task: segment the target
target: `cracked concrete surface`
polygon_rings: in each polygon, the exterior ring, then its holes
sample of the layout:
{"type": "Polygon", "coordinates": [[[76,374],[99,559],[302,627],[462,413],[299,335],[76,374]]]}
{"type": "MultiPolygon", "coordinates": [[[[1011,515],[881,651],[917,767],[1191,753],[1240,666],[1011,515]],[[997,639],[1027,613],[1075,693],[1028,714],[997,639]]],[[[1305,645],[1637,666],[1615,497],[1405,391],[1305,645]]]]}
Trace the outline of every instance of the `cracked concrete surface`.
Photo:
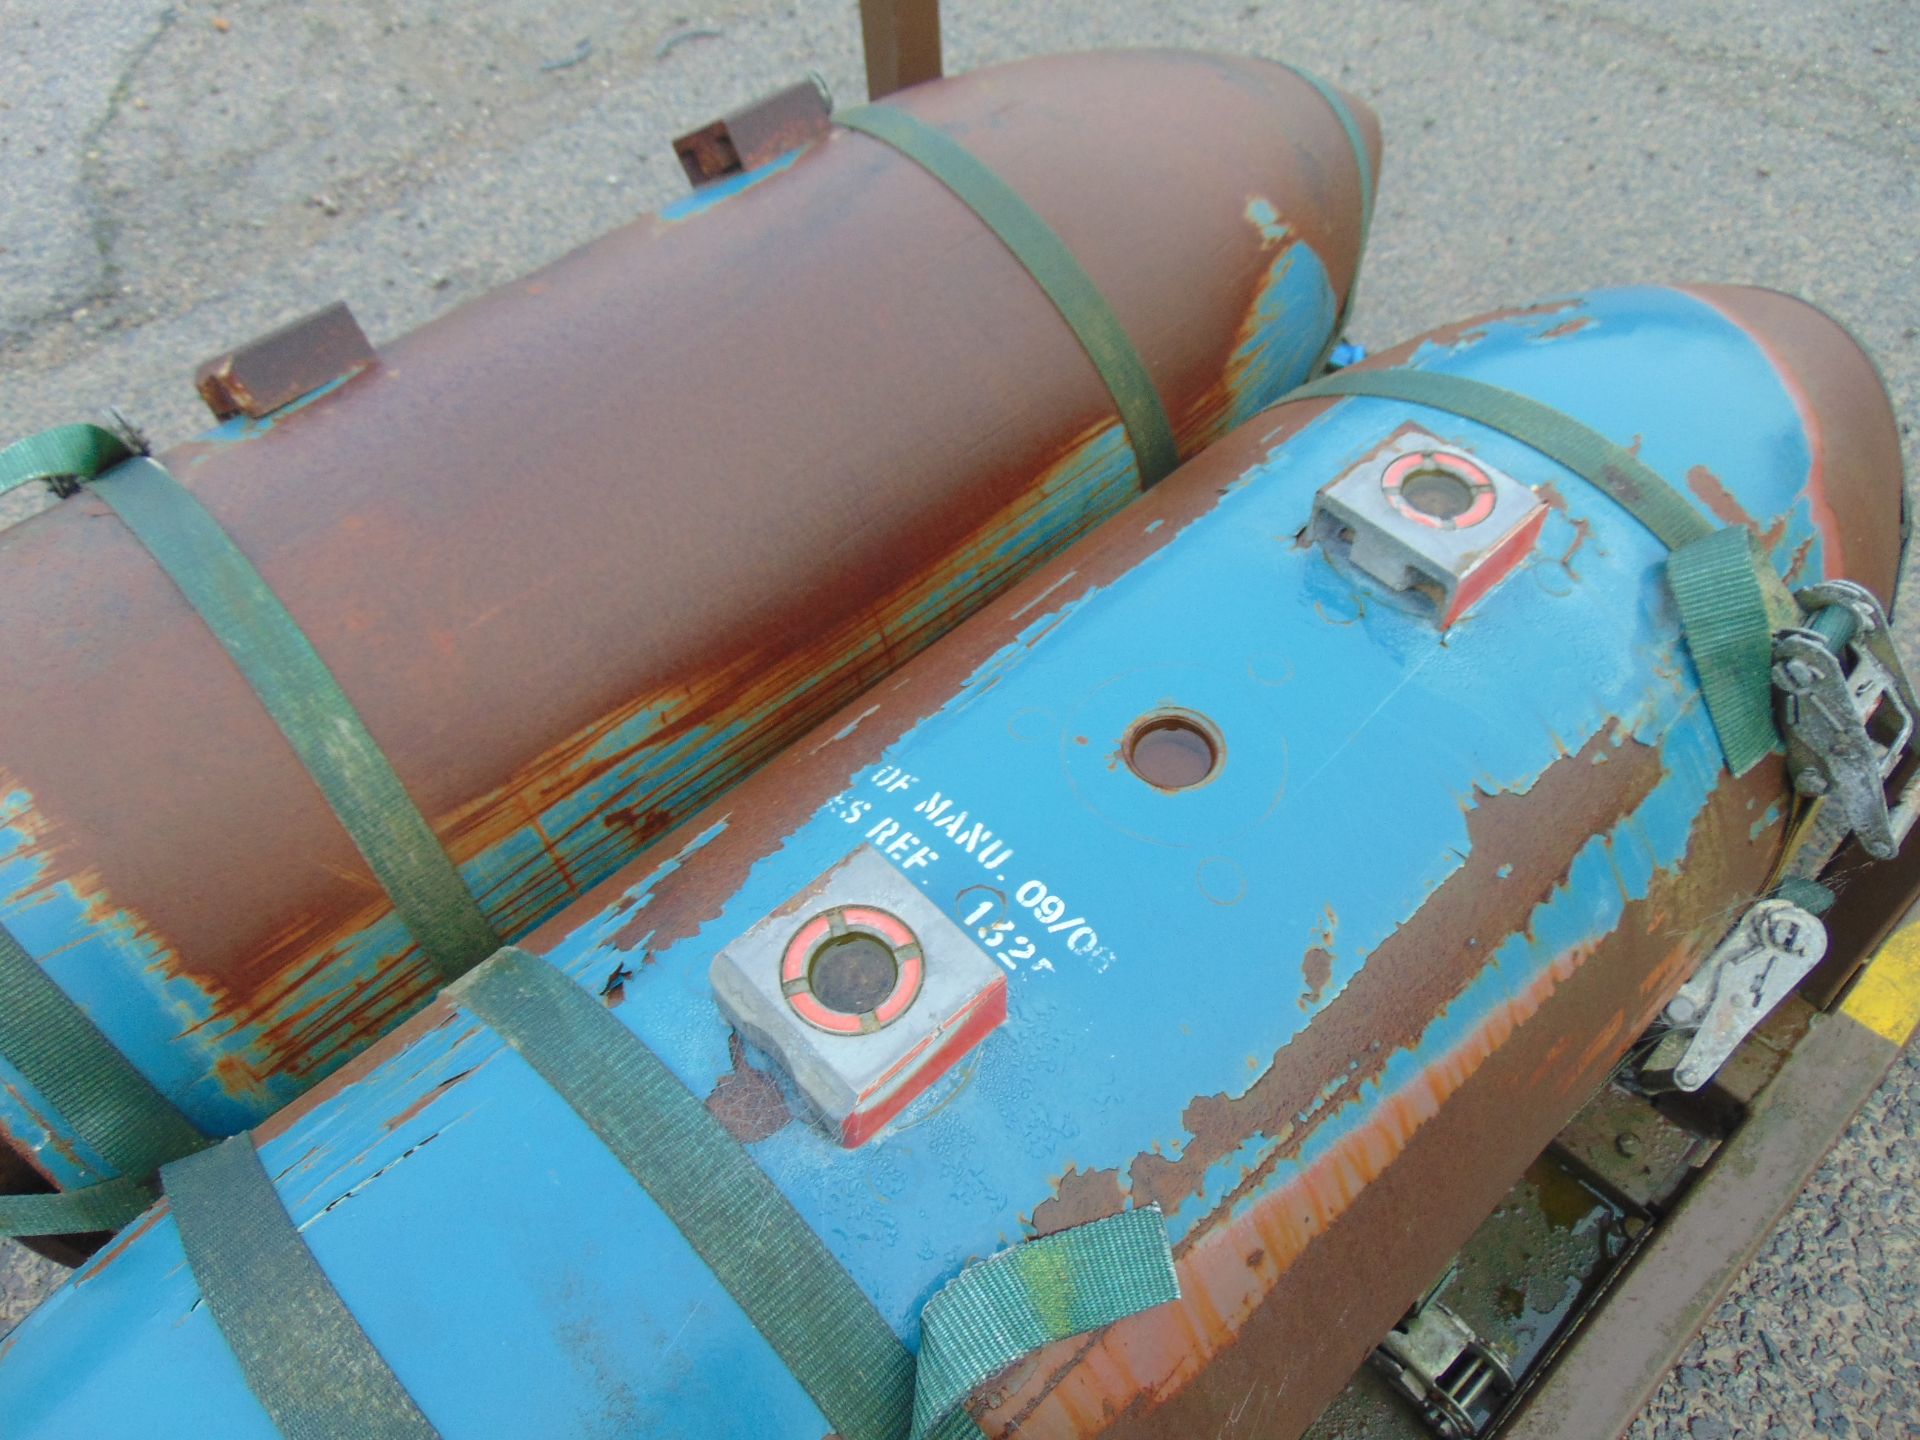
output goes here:
{"type": "Polygon", "coordinates": [[[168,11],[131,4],[95,25],[68,50],[65,27],[46,8],[6,0],[0,11],[0,111],[0,149],[13,202],[0,211],[0,333],[9,343],[107,299],[114,283],[101,231],[107,221],[97,193],[98,140],[118,111],[130,67],[157,42],[168,11]],[[47,66],[56,46],[71,57],[55,71],[47,66]]]}
{"type": "MultiPolygon", "coordinates": [[[[12,437],[116,403],[168,444],[205,423],[189,379],[203,357],[342,297],[377,344],[683,191],[667,138],[815,68],[845,105],[863,97],[853,0],[483,0],[372,0],[58,4],[51,0],[0,0],[0,163],[10,201],[0,212],[0,436],[12,437]]],[[[1479,309],[1609,283],[1649,279],[1745,280],[1806,295],[1849,325],[1881,364],[1901,418],[1910,474],[1920,460],[1920,273],[1920,7],[1907,0],[1701,0],[1683,7],[1652,0],[1035,0],[947,0],[950,68],[1068,47],[1169,44],[1274,53],[1340,81],[1380,110],[1388,146],[1374,236],[1352,328],[1374,347],[1479,309]]],[[[1638,1440],[1731,1433],[1827,1433],[1920,1434],[1912,1407],[1915,1246],[1912,1148],[1920,1067],[1907,1062],[1855,1126],[1689,1361],[1650,1407],[1638,1440]]],[[[0,1328],[23,1311],[55,1273],[10,1250],[0,1266],[0,1328]]]]}

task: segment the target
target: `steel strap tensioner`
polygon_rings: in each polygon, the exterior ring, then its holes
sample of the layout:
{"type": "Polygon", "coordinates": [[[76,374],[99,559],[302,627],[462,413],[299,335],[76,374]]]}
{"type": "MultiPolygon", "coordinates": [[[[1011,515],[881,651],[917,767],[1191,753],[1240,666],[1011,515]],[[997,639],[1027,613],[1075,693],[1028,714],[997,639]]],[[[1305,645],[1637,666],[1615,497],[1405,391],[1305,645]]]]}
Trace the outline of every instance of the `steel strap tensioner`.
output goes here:
{"type": "MultiPolygon", "coordinates": [[[[1910,831],[1920,804],[1920,764],[1908,765],[1919,707],[1896,650],[1884,611],[1873,594],[1851,581],[1830,581],[1794,593],[1804,622],[1774,632],[1772,676],[1776,719],[1797,793],[1834,806],[1848,830],[1876,860],[1894,856],[1910,831]]],[[[1773,896],[1752,906],[1669,1003],[1662,1017],[1673,1028],[1660,1038],[1641,1066],[1641,1080],[1655,1089],[1699,1090],[1718,1072],[1742,1040],[1825,958],[1829,940],[1820,916],[1833,897],[1813,880],[1790,879],[1773,896]]]]}
{"type": "Polygon", "coordinates": [[[1443,1440],[1469,1440],[1479,1435],[1517,1385],[1508,1360],[1438,1297],[1456,1277],[1458,1266],[1454,1264],[1415,1303],[1369,1356],[1369,1365],[1417,1409],[1429,1432],[1443,1440]]]}
{"type": "Polygon", "coordinates": [[[1827,933],[1817,915],[1792,899],[1776,896],[1754,904],[1664,1009],[1664,1020],[1674,1027],[1659,1039],[1641,1065],[1641,1080],[1653,1089],[1699,1090],[1722,1067],[1737,1046],[1827,953],[1827,933]]]}
{"type": "Polygon", "coordinates": [[[1920,804],[1920,765],[1911,766],[1890,797],[1889,786],[1911,752],[1919,706],[1895,648],[1885,613],[1876,598],[1863,587],[1843,579],[1816,585],[1795,593],[1808,618],[1803,626],[1781,630],[1774,635],[1772,672],[1779,728],[1786,745],[1789,772],[1798,793],[1834,805],[1863,848],[1876,859],[1892,858],[1911,830],[1920,804]]]}
{"type": "MultiPolygon", "coordinates": [[[[1906,766],[1915,738],[1916,699],[1896,650],[1884,611],[1872,593],[1851,581],[1830,581],[1795,592],[1805,621],[1774,632],[1772,671],[1776,718],[1796,792],[1833,806],[1862,847],[1877,860],[1893,857],[1911,830],[1920,801],[1920,764],[1906,766]]],[[[1826,955],[1827,935],[1819,916],[1832,897],[1814,881],[1788,880],[1776,895],[1753,906],[1666,1007],[1664,1018],[1673,1028],[1656,1044],[1642,1067],[1642,1080],[1658,1089],[1696,1090],[1711,1080],[1739,1044],[1826,955]]]]}

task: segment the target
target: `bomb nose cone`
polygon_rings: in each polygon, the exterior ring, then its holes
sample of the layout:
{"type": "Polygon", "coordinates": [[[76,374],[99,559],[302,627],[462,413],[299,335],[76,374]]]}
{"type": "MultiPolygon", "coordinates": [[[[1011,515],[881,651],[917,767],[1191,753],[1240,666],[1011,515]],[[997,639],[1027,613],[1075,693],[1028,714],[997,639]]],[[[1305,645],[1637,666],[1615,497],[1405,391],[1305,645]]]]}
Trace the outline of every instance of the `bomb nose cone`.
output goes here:
{"type": "Polygon", "coordinates": [[[1902,549],[1903,471],[1897,427],[1885,387],[1870,357],[1840,324],[1809,302],[1760,287],[1703,284],[1686,286],[1686,292],[1708,303],[1746,331],[1768,355],[1802,415],[1812,455],[1809,498],[1826,547],[1826,574],[1864,584],[1886,603],[1891,601],[1902,549]]]}

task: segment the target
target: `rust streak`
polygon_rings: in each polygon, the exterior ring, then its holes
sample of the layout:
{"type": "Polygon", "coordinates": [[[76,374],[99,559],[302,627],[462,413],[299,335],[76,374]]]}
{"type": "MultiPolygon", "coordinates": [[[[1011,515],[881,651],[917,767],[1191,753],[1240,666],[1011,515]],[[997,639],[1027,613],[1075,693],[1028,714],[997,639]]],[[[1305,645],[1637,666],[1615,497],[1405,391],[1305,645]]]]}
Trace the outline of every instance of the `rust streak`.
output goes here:
{"type": "Polygon", "coordinates": [[[787,1125],[792,1117],[778,1084],[771,1076],[747,1064],[744,1042],[737,1032],[729,1032],[729,1052],[732,1069],[720,1076],[705,1102],[707,1109],[736,1141],[747,1144],[766,1139],[787,1125]]]}
{"type": "Polygon", "coordinates": [[[121,1231],[109,1246],[101,1252],[74,1280],[76,1286],[88,1283],[98,1277],[147,1232],[169,1214],[169,1207],[164,1197],[138,1220],[121,1231]]]}
{"type": "Polygon", "coordinates": [[[1593,539],[1593,522],[1583,517],[1574,517],[1569,512],[1568,503],[1563,493],[1550,481],[1544,481],[1535,489],[1542,501],[1565,518],[1575,533],[1573,541],[1557,560],[1571,579],[1578,580],[1579,576],[1572,563],[1575,556],[1593,539]]]}
{"type": "Polygon", "coordinates": [[[1629,903],[1606,938],[1567,950],[1475,1032],[1393,1094],[1311,1166],[1230,1219],[1217,1219],[1178,1258],[1183,1298],[1086,1338],[1057,1344],[1022,1363],[972,1408],[989,1435],[1006,1436],[1295,1434],[1308,1423],[1400,1310],[1432,1279],[1435,1260],[1463,1241],[1518,1171],[1597,1084],[1723,929],[1727,895],[1750,892],[1766,873],[1779,837],[1754,844],[1743,829],[1748,799],[1779,791],[1781,770],[1774,764],[1716,789],[1679,865],[1656,873],[1647,897],[1629,903]],[[1515,1108],[1515,1089],[1550,1072],[1558,1104],[1515,1108]],[[1576,1064],[1565,1059],[1567,1043],[1611,1027],[1614,1041],[1576,1064]],[[1257,1431],[1235,1427],[1246,1398],[1257,1392],[1274,1407],[1257,1431]],[[1650,965],[1668,977],[1659,993],[1642,995],[1640,983],[1650,965]],[[1414,1214],[1420,1216],[1421,1243],[1400,1239],[1414,1214]]]}
{"type": "Polygon", "coordinates": [[[1542,340],[1549,340],[1561,338],[1577,333],[1595,323],[1592,316],[1582,316],[1558,324],[1542,332],[1538,338],[1542,340]]]}
{"type": "Polygon", "coordinates": [[[1809,536],[1795,548],[1784,578],[1788,587],[1797,587],[1805,581],[1806,571],[1814,543],[1814,537],[1809,536]]]}
{"type": "Polygon", "coordinates": [[[1687,473],[1688,488],[1705,503],[1712,514],[1724,524],[1743,526],[1755,537],[1763,551],[1770,554],[1785,536],[1788,521],[1785,516],[1778,517],[1772,525],[1763,529],[1747,512],[1719,478],[1704,466],[1694,465],[1687,473]]]}
{"type": "Polygon", "coordinates": [[[1562,882],[1579,849],[1641,803],[1663,773],[1656,750],[1630,739],[1618,744],[1603,734],[1546,769],[1526,792],[1481,795],[1467,816],[1469,846],[1465,862],[1365,962],[1339,995],[1292,1041],[1244,1094],[1196,1097],[1181,1119],[1192,1138],[1177,1159],[1145,1151],[1129,1167],[1136,1204],[1158,1202],[1170,1214],[1198,1193],[1207,1170],[1257,1134],[1282,1142],[1224,1203],[1261,1183],[1274,1164],[1296,1152],[1317,1125],[1379,1074],[1391,1053],[1412,1046],[1432,1015],[1468,984],[1507,936],[1523,932],[1533,911],[1562,882]]]}
{"type": "Polygon", "coordinates": [[[1307,1004],[1317,1004],[1331,979],[1334,956],[1328,949],[1317,945],[1306,950],[1303,965],[1303,981],[1306,988],[1304,999],[1307,1004]]]}
{"type": "Polygon", "coordinates": [[[391,1134],[437,1101],[449,1090],[474,1074],[474,1068],[469,1068],[437,1083],[433,1087],[384,1121],[383,1128],[387,1134],[391,1134]]]}

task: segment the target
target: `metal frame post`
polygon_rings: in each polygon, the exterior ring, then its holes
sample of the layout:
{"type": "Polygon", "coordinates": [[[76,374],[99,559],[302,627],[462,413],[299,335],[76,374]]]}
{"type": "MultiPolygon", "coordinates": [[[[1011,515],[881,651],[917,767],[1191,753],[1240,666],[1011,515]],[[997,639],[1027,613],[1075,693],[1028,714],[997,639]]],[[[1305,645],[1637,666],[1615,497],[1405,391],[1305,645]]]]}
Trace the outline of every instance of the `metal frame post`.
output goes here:
{"type": "Polygon", "coordinates": [[[861,0],[860,8],[869,97],[875,100],[901,89],[940,77],[942,70],[939,0],[861,0]]]}

